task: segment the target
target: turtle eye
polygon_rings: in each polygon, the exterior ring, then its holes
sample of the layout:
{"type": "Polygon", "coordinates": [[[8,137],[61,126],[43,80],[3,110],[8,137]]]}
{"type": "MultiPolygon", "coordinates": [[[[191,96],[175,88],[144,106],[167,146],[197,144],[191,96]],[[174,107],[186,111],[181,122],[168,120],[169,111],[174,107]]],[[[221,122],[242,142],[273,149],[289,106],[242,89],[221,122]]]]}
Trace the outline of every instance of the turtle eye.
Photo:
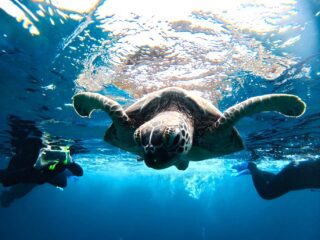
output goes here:
{"type": "Polygon", "coordinates": [[[140,130],[136,130],[134,133],[134,141],[137,143],[135,144],[141,145],[141,131],[140,130]]]}

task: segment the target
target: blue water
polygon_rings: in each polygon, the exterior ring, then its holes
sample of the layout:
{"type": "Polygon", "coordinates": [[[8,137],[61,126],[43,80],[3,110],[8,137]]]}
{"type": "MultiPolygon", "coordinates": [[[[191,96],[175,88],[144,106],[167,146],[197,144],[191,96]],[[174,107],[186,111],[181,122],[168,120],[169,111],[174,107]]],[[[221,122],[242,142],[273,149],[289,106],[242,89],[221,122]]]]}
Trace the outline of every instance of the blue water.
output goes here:
{"type": "Polygon", "coordinates": [[[70,146],[73,158],[84,167],[85,175],[78,179],[69,179],[68,187],[62,191],[49,185],[39,186],[24,198],[16,200],[9,208],[0,208],[0,239],[113,239],[117,240],[142,239],[320,239],[320,190],[294,191],[272,201],[262,200],[255,191],[250,175],[236,176],[232,165],[251,159],[256,160],[261,168],[276,172],[292,160],[305,160],[319,158],[320,136],[320,54],[320,4],[316,1],[297,1],[277,3],[242,1],[224,6],[213,1],[206,8],[200,2],[187,9],[191,3],[180,5],[187,15],[180,14],[173,2],[151,6],[138,0],[136,5],[122,2],[117,6],[115,1],[99,1],[85,12],[68,8],[52,1],[41,2],[5,0],[0,3],[0,113],[0,168],[5,168],[12,155],[12,141],[18,141],[24,133],[41,136],[45,144],[52,146],[70,146]],[[294,119],[271,113],[258,114],[242,120],[236,125],[246,145],[246,150],[220,158],[192,163],[185,172],[171,168],[160,171],[148,168],[134,156],[103,142],[102,138],[110,119],[102,112],[95,112],[91,119],[81,119],[71,107],[71,96],[82,90],[98,92],[109,96],[126,105],[154,90],[173,85],[195,91],[211,101],[222,111],[234,104],[253,96],[271,93],[295,93],[307,103],[307,112],[300,118],[294,119]],[[25,14],[20,23],[8,9],[8,1],[25,14]],[[143,3],[148,9],[140,10],[143,3]],[[14,125],[12,119],[17,119],[14,125]]]}

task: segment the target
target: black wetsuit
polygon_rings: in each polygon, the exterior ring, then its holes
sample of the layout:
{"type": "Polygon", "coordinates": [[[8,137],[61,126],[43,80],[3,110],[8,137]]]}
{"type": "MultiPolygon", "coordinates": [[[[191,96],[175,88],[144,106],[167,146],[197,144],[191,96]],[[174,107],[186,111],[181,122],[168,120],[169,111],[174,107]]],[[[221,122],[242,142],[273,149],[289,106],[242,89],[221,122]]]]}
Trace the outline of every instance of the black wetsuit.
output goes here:
{"type": "Polygon", "coordinates": [[[70,164],[66,165],[60,162],[56,164],[54,170],[51,170],[47,167],[43,169],[39,170],[35,169],[33,166],[38,156],[40,148],[35,152],[36,145],[30,146],[30,143],[34,143],[34,140],[30,139],[26,141],[26,146],[33,147],[27,152],[23,151],[14,155],[11,160],[7,169],[0,170],[0,183],[5,187],[10,187],[9,189],[1,192],[0,197],[0,204],[4,207],[8,207],[15,200],[23,197],[31,191],[35,187],[41,184],[48,183],[54,185],[54,186],[63,188],[67,186],[67,179],[68,175],[83,176],[83,170],[80,165],[74,162],[70,164]],[[69,173],[64,170],[69,170],[69,173]]]}
{"type": "Polygon", "coordinates": [[[251,162],[249,163],[248,167],[251,173],[254,185],[259,195],[264,199],[270,200],[281,196],[286,193],[293,190],[297,190],[313,188],[320,188],[320,159],[318,160],[313,160],[297,162],[292,162],[282,169],[278,174],[274,174],[269,172],[259,170],[255,164],[251,162]]]}
{"type": "Polygon", "coordinates": [[[66,187],[67,183],[67,175],[83,176],[83,171],[81,166],[74,162],[65,166],[62,162],[56,164],[53,170],[46,168],[39,170],[33,167],[36,162],[40,152],[40,149],[45,147],[42,142],[42,132],[37,129],[34,122],[22,120],[16,117],[9,117],[9,121],[11,140],[11,151],[14,153],[6,169],[0,170],[0,183],[5,187],[11,187],[1,192],[0,197],[0,204],[5,207],[9,206],[15,199],[21,198],[31,191],[34,187],[44,183],[48,183],[60,187],[66,187]],[[69,172],[64,170],[69,170],[69,172]]]}
{"type": "Polygon", "coordinates": [[[55,186],[61,187],[63,188],[67,186],[67,175],[63,173],[67,168],[71,173],[76,176],[83,176],[83,171],[81,166],[74,162],[68,165],[61,163],[56,164],[55,169],[51,171],[48,167],[41,170],[38,170],[33,167],[33,165],[29,167],[18,169],[11,169],[0,170],[0,182],[6,187],[12,186],[21,183],[33,183],[38,184],[49,183],[55,186]]]}

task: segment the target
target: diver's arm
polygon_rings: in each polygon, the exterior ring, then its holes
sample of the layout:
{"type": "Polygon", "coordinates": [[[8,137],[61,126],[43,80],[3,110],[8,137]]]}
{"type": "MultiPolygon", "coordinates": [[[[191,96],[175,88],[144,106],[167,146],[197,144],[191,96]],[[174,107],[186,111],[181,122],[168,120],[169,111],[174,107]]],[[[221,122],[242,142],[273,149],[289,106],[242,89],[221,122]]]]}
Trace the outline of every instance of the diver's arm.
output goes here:
{"type": "Polygon", "coordinates": [[[65,188],[67,185],[67,176],[63,173],[61,173],[57,175],[46,180],[46,182],[56,187],[65,188]]]}
{"type": "Polygon", "coordinates": [[[22,198],[30,192],[33,188],[37,186],[36,184],[26,184],[22,183],[11,187],[9,190],[2,191],[0,194],[0,205],[3,207],[9,207],[10,205],[14,200],[22,198]]]}
{"type": "Polygon", "coordinates": [[[67,168],[73,175],[81,177],[79,176],[83,176],[83,171],[82,167],[78,164],[74,162],[73,162],[67,166],[67,168]]]}

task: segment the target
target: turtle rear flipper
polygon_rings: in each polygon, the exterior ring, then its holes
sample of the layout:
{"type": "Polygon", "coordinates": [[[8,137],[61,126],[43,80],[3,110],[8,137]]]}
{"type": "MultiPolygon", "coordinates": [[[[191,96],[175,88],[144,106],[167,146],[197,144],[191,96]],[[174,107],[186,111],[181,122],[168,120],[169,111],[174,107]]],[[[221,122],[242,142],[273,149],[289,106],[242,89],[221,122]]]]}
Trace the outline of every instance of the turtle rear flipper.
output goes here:
{"type": "Polygon", "coordinates": [[[220,118],[216,121],[216,128],[222,128],[231,127],[235,125],[242,117],[253,115],[253,114],[268,111],[275,111],[280,113],[286,116],[293,117],[298,117],[305,113],[306,105],[298,96],[287,94],[269,94],[267,95],[254,97],[233,106],[227,109],[220,118]]]}
{"type": "Polygon", "coordinates": [[[90,117],[91,114],[94,110],[99,109],[105,111],[110,116],[114,123],[125,124],[129,121],[129,118],[120,104],[113,100],[98,93],[83,92],[73,96],[73,105],[75,110],[80,116],[85,117],[90,117]]]}

